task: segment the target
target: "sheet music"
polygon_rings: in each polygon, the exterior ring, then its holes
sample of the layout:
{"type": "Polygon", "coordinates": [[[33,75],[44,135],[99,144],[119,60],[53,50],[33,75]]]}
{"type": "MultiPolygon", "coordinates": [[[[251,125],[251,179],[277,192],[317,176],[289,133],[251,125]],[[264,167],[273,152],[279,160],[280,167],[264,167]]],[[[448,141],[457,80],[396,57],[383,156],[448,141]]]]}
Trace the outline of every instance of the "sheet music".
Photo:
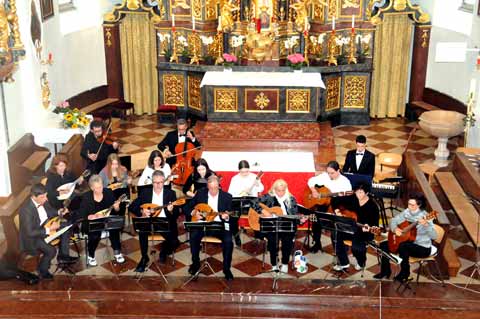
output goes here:
{"type": "Polygon", "coordinates": [[[49,243],[56,239],[62,235],[72,227],[74,225],[69,225],[59,230],[53,234],[45,238],[45,242],[48,244],[49,243]]]}

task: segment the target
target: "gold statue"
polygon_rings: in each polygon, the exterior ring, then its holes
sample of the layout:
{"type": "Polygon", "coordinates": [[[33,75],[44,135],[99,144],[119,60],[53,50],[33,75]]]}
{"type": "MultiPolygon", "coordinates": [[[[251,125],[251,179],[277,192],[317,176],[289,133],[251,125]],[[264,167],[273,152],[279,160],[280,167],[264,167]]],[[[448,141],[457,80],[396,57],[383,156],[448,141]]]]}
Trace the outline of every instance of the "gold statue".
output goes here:
{"type": "Polygon", "coordinates": [[[313,4],[327,6],[327,4],[325,0],[300,0],[290,5],[290,9],[291,8],[295,11],[296,15],[295,19],[295,23],[297,31],[301,32],[305,31],[308,27],[305,22],[307,21],[308,24],[308,8],[313,4]]]}
{"type": "Polygon", "coordinates": [[[267,60],[272,60],[272,52],[273,46],[275,39],[275,35],[272,31],[266,34],[264,33],[258,33],[254,30],[250,29],[248,33],[246,39],[246,45],[248,48],[248,57],[254,59],[257,63],[261,63],[267,60]]]}
{"type": "Polygon", "coordinates": [[[226,31],[232,30],[234,24],[233,13],[235,11],[239,10],[239,7],[235,5],[231,0],[225,2],[221,9],[221,30],[225,32],[226,31]]]}
{"type": "Polygon", "coordinates": [[[0,5],[0,56],[4,57],[8,55],[9,49],[9,25],[7,17],[7,14],[3,5],[0,5]]]}
{"type": "Polygon", "coordinates": [[[41,82],[42,100],[42,104],[45,109],[49,109],[48,108],[50,105],[50,93],[49,82],[47,78],[47,73],[45,72],[43,72],[41,78],[41,82]]]}
{"type": "Polygon", "coordinates": [[[173,6],[172,4],[172,8],[175,8],[180,7],[184,9],[189,9],[190,7],[191,6],[186,3],[186,0],[175,0],[173,6]]]}

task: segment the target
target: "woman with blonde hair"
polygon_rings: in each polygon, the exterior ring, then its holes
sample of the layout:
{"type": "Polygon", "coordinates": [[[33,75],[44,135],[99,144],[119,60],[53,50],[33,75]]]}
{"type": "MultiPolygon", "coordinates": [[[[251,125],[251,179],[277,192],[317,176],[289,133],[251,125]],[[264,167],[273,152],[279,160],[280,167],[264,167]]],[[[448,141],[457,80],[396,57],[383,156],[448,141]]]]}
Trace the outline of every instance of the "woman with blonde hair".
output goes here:
{"type": "Polygon", "coordinates": [[[121,163],[118,154],[113,153],[108,156],[106,165],[99,174],[102,179],[103,185],[106,187],[112,184],[121,183],[121,187],[117,188],[127,188],[129,183],[128,171],[121,163]]]}

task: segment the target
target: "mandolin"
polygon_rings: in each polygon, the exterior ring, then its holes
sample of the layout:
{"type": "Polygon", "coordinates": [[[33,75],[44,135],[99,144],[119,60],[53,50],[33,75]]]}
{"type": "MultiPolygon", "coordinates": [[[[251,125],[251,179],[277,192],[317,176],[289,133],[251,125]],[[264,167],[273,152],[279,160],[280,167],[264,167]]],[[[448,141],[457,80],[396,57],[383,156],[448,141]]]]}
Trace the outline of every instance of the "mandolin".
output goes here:
{"type": "MultiPolygon", "coordinates": [[[[418,221],[412,223],[408,221],[404,221],[397,226],[402,230],[402,236],[397,236],[394,231],[389,230],[388,237],[388,245],[390,253],[397,253],[399,245],[403,242],[408,241],[415,241],[417,234],[417,230],[416,226],[418,225],[418,221]]],[[[429,213],[424,217],[427,221],[434,219],[439,214],[435,211],[429,213]]]]}
{"type": "MultiPolygon", "coordinates": [[[[68,214],[69,214],[68,207],[70,205],[71,201],[68,197],[63,203],[63,208],[59,210],[58,214],[60,215],[51,218],[45,222],[43,227],[46,229],[51,227],[54,223],[58,223],[65,222],[64,216],[68,214]]],[[[52,245],[56,245],[59,243],[60,239],[56,239],[49,243],[52,245]]],[[[53,236],[59,229],[55,230],[50,230],[49,232],[49,236],[53,236]]]]}
{"type": "Polygon", "coordinates": [[[58,201],[59,200],[64,200],[69,199],[75,189],[76,185],[80,183],[80,181],[82,178],[84,179],[88,177],[91,173],[91,171],[87,169],[74,181],[69,183],[64,184],[58,187],[57,190],[59,192],[59,196],[57,196],[58,201]]]}
{"type": "MultiPolygon", "coordinates": [[[[151,203],[145,203],[147,204],[143,204],[140,206],[142,210],[145,209],[149,210],[152,212],[150,216],[144,216],[147,217],[158,217],[163,209],[167,207],[168,205],[159,206],[159,205],[151,203]]],[[[171,203],[174,206],[180,206],[185,204],[186,203],[186,199],[184,198],[180,198],[171,203]]]]}
{"type": "Polygon", "coordinates": [[[238,213],[236,212],[217,212],[212,209],[208,204],[204,203],[198,203],[194,208],[201,216],[201,218],[197,217],[196,215],[192,216],[192,222],[206,221],[207,222],[213,222],[215,218],[219,215],[223,214],[227,214],[230,216],[235,217],[239,217],[238,213]]]}
{"type": "Polygon", "coordinates": [[[95,213],[88,216],[88,218],[89,220],[107,217],[109,217],[113,208],[115,204],[125,202],[129,202],[128,196],[126,194],[122,194],[110,207],[99,211],[95,213]]]}
{"type": "MultiPolygon", "coordinates": [[[[285,215],[282,210],[280,206],[269,207],[262,203],[258,203],[262,210],[264,209],[268,211],[273,215],[279,217],[298,220],[305,218],[313,222],[317,221],[315,214],[309,215],[285,215]]],[[[255,231],[260,231],[260,220],[261,214],[256,211],[251,207],[248,212],[248,219],[251,230],[252,229],[255,231]]]]}
{"type": "Polygon", "coordinates": [[[254,187],[257,182],[258,181],[259,181],[264,174],[264,172],[263,171],[259,171],[256,177],[254,182],[248,190],[248,191],[246,190],[242,191],[239,195],[243,197],[244,196],[248,196],[254,187]]]}
{"type": "Polygon", "coordinates": [[[317,205],[326,206],[330,205],[331,199],[333,197],[346,196],[354,194],[354,191],[335,192],[331,192],[327,187],[323,186],[315,185],[315,189],[319,194],[319,198],[314,198],[310,189],[307,187],[304,192],[304,206],[309,209],[313,208],[317,205]]]}

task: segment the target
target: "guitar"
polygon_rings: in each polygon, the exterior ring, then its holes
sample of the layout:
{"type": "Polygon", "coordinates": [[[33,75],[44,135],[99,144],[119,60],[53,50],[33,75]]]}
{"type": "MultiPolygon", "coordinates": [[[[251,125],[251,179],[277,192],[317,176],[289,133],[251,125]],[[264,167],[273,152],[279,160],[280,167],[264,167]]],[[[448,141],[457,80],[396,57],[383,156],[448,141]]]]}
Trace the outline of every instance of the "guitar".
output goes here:
{"type": "MultiPolygon", "coordinates": [[[[147,217],[158,217],[163,209],[164,208],[168,206],[168,205],[159,206],[159,205],[151,203],[147,203],[140,206],[142,210],[145,209],[147,209],[153,212],[150,216],[144,216],[147,217]]],[[[180,206],[185,204],[186,203],[186,199],[184,198],[180,198],[171,203],[174,206],[180,206]]]]}
{"type": "Polygon", "coordinates": [[[196,215],[192,216],[192,222],[206,221],[207,222],[213,222],[215,218],[219,215],[223,214],[227,214],[230,216],[235,217],[239,217],[238,213],[236,212],[217,212],[212,209],[208,204],[204,203],[198,203],[194,208],[194,210],[196,210],[200,213],[201,217],[201,218],[197,217],[196,215]]]}
{"type": "Polygon", "coordinates": [[[76,185],[80,183],[80,181],[82,178],[84,179],[88,177],[91,173],[91,171],[87,169],[74,181],[69,183],[64,184],[58,187],[57,190],[59,192],[59,196],[57,196],[58,201],[59,200],[64,200],[69,199],[75,189],[76,185]]]}
{"type": "MultiPolygon", "coordinates": [[[[307,215],[285,215],[282,210],[280,206],[269,207],[262,203],[258,203],[262,210],[265,209],[273,215],[279,217],[291,219],[298,220],[305,218],[313,222],[317,221],[315,214],[307,215]]],[[[255,231],[260,231],[260,220],[261,214],[256,211],[251,207],[248,212],[248,219],[251,230],[252,229],[255,231]]]]}
{"type": "MultiPolygon", "coordinates": [[[[336,209],[334,213],[334,214],[348,218],[349,218],[353,219],[356,223],[357,226],[361,228],[366,227],[367,225],[357,222],[358,218],[358,216],[356,212],[343,208],[345,207],[340,206],[338,210],[338,214],[336,209]]],[[[380,235],[382,231],[381,227],[375,226],[368,226],[368,232],[369,232],[375,235],[380,235]]]]}
{"type": "MultiPolygon", "coordinates": [[[[388,245],[390,253],[397,253],[399,245],[403,242],[408,241],[414,241],[417,235],[417,231],[416,226],[418,225],[418,221],[411,223],[408,221],[404,221],[397,226],[402,230],[402,235],[398,236],[394,232],[390,230],[388,234],[388,245]]],[[[427,221],[434,219],[439,214],[435,211],[429,213],[424,217],[427,221]]]]}
{"type": "Polygon", "coordinates": [[[118,203],[126,202],[130,202],[127,195],[126,194],[122,194],[114,203],[114,204],[110,206],[111,207],[99,211],[95,213],[88,216],[88,218],[89,220],[107,217],[109,217],[114,206],[115,205],[118,203]]]}
{"type": "Polygon", "coordinates": [[[254,182],[248,190],[248,191],[246,190],[242,191],[239,195],[243,197],[244,196],[248,196],[254,187],[257,182],[258,181],[259,181],[264,174],[264,172],[263,171],[259,171],[256,177],[254,182]]]}
{"type": "Polygon", "coordinates": [[[310,209],[317,205],[326,206],[330,205],[331,199],[333,197],[345,196],[354,194],[354,191],[335,192],[331,192],[327,187],[315,185],[315,189],[319,194],[319,198],[314,198],[311,192],[310,188],[307,187],[304,192],[304,206],[309,209],[310,209]]]}

